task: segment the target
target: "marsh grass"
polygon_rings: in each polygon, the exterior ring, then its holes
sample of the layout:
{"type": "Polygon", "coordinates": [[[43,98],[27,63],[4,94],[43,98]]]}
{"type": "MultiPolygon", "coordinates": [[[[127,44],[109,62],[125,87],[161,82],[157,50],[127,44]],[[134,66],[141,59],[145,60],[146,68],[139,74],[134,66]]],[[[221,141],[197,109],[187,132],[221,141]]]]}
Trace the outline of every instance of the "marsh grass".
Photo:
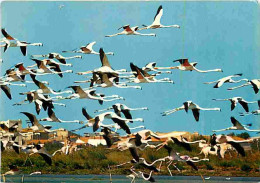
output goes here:
{"type": "MultiPolygon", "coordinates": [[[[112,174],[130,174],[129,169],[132,165],[127,165],[117,168],[114,165],[126,162],[133,158],[128,150],[122,152],[114,149],[108,149],[99,145],[98,147],[86,147],[72,154],[68,155],[57,153],[53,158],[53,162],[51,166],[45,163],[45,162],[41,156],[36,154],[30,157],[33,164],[31,166],[28,160],[25,166],[24,163],[27,155],[23,153],[17,154],[11,150],[2,152],[2,172],[8,171],[8,165],[13,164],[17,165],[24,173],[30,173],[36,171],[40,171],[44,174],[109,174],[108,167],[110,165],[112,174]]],[[[231,152],[231,156],[227,153],[224,160],[214,156],[209,156],[210,160],[209,162],[200,162],[195,164],[199,167],[199,172],[204,175],[213,176],[213,175],[220,176],[260,176],[259,172],[260,162],[260,154],[258,150],[253,148],[252,153],[248,151],[246,157],[237,156],[237,152],[231,152]]],[[[143,151],[138,151],[140,156],[145,158],[150,163],[157,159],[167,156],[168,154],[166,149],[163,148],[158,151],[154,149],[146,149],[143,151]]],[[[198,172],[194,171],[190,166],[183,162],[177,162],[176,166],[181,170],[181,174],[172,166],[170,166],[173,175],[199,175],[198,172]]],[[[203,159],[205,157],[197,154],[201,151],[196,145],[192,145],[193,151],[189,152],[180,147],[179,147],[171,143],[169,145],[182,155],[188,155],[192,157],[196,156],[203,159]]],[[[51,153],[60,148],[60,146],[57,146],[53,145],[45,145],[46,149],[51,153]]],[[[155,174],[168,175],[168,171],[164,162],[160,172],[155,174]]],[[[143,170],[143,167],[135,167],[143,170]]],[[[158,167],[159,163],[154,166],[158,167]]]]}

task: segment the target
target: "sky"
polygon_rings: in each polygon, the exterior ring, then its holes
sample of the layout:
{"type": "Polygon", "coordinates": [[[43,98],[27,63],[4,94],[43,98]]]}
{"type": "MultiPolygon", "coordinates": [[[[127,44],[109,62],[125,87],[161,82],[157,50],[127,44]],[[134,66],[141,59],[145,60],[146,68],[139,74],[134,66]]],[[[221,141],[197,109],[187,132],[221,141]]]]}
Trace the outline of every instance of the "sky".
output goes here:
{"type": "MultiPolygon", "coordinates": [[[[231,127],[230,117],[233,116],[243,124],[252,123],[252,129],[260,129],[260,117],[251,115],[244,117],[239,117],[239,112],[245,112],[239,104],[231,113],[229,102],[212,101],[213,98],[228,98],[240,96],[249,101],[259,100],[259,94],[255,94],[250,86],[231,91],[226,89],[243,83],[227,84],[218,89],[214,89],[212,85],[203,84],[203,82],[213,81],[232,74],[243,73],[242,78],[259,79],[260,61],[260,6],[254,2],[199,2],[190,2],[186,1],[168,2],[163,1],[157,2],[87,2],[53,1],[31,2],[22,1],[14,2],[3,1],[1,5],[1,26],[12,36],[22,41],[43,43],[43,47],[29,46],[26,57],[22,55],[19,48],[9,48],[5,54],[1,48],[1,58],[5,61],[0,66],[2,75],[9,68],[19,62],[24,62],[26,67],[35,63],[29,59],[32,54],[47,54],[51,52],[60,53],[64,56],[71,56],[77,54],[62,53],[63,50],[71,50],[87,44],[93,41],[97,42],[93,49],[97,51],[102,47],[105,52],[114,52],[115,56],[108,56],[110,63],[114,69],[125,69],[130,70],[130,61],[140,67],[150,62],[157,62],[157,66],[177,66],[178,64],[171,61],[182,58],[187,58],[192,62],[198,62],[197,68],[203,70],[220,68],[225,72],[200,73],[187,71],[173,70],[171,75],[167,74],[158,76],[158,78],[170,77],[176,84],[164,83],[151,83],[137,84],[142,86],[143,90],[111,88],[98,88],[96,93],[103,93],[107,95],[117,94],[125,98],[125,101],[106,102],[101,106],[97,101],[85,99],[69,100],[62,100],[68,107],[56,106],[54,111],[58,117],[64,120],[86,120],[81,112],[81,107],[86,107],[87,111],[93,116],[95,110],[106,108],[117,102],[123,103],[132,108],[139,107],[148,107],[150,111],[132,111],[133,118],[141,117],[145,120],[144,125],[149,129],[160,132],[181,131],[197,132],[207,135],[211,135],[213,130],[231,127]],[[108,38],[104,36],[117,33],[120,26],[128,24],[132,26],[151,25],[159,5],[163,6],[164,13],[161,20],[162,24],[166,25],[179,24],[181,29],[171,28],[139,31],[143,33],[156,33],[157,37],[135,36],[120,36],[108,38]],[[200,111],[200,121],[196,122],[191,112],[179,111],[167,116],[161,116],[161,112],[181,106],[186,100],[190,100],[204,108],[220,107],[223,111],[200,111]],[[60,4],[64,7],[59,9],[60,4]]],[[[74,74],[78,72],[92,70],[101,66],[99,55],[82,55],[84,59],[67,60],[73,64],[73,73],[64,74],[63,79],[56,75],[38,76],[39,80],[49,81],[49,86],[55,90],[63,90],[68,86],[73,85],[74,80],[84,80],[84,77],[74,74]]],[[[36,114],[34,104],[18,106],[11,105],[22,100],[26,97],[17,94],[38,88],[33,84],[28,84],[26,88],[11,85],[13,99],[9,100],[1,90],[0,94],[1,98],[0,111],[1,120],[16,119],[22,119],[24,128],[26,117],[19,112],[29,112],[36,114]]],[[[78,128],[81,124],[66,124],[41,122],[45,125],[51,125],[55,128],[64,128],[71,130],[78,128]]],[[[46,112],[42,110],[38,118],[48,117],[46,112]]],[[[250,104],[249,109],[254,110],[258,109],[257,104],[250,104]]],[[[86,132],[92,132],[92,128],[79,131],[81,135],[86,132]]],[[[141,122],[135,122],[131,127],[141,125],[141,122]]],[[[90,84],[82,84],[81,87],[88,87],[90,84]]],[[[62,70],[72,69],[69,67],[62,67],[62,70]]],[[[227,131],[239,133],[244,131],[227,131]]],[[[249,133],[254,137],[257,133],[249,133]]],[[[29,75],[25,78],[30,80],[29,75]]]]}

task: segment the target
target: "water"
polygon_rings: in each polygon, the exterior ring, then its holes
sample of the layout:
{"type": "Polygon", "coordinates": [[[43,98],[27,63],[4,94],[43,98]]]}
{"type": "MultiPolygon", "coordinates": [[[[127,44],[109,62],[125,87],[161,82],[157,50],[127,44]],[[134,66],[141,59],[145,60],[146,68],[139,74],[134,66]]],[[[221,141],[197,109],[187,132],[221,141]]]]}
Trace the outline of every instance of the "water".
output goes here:
{"type": "MultiPolygon", "coordinates": [[[[109,176],[107,175],[32,175],[34,176],[25,175],[24,178],[24,183],[90,183],[109,183],[109,176]]],[[[203,182],[200,176],[174,176],[173,177],[167,176],[154,176],[156,182],[163,183],[197,183],[201,183],[203,182]]],[[[210,179],[205,181],[209,183],[238,183],[249,182],[260,183],[260,177],[210,177],[210,179]]],[[[122,183],[131,182],[131,180],[122,175],[113,175],[112,178],[112,182],[115,183],[122,183]]],[[[6,182],[21,182],[21,175],[17,175],[15,176],[6,176],[6,182]]],[[[138,178],[140,179],[136,179],[136,183],[148,182],[138,178]]],[[[204,177],[207,178],[209,177],[204,177]]]]}

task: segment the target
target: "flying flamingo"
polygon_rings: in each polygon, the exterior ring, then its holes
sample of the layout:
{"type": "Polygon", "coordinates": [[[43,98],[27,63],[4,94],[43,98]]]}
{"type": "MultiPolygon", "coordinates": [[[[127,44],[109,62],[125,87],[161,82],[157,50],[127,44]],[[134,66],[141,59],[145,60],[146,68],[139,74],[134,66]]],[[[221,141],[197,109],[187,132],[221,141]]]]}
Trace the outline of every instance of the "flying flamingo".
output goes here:
{"type": "Polygon", "coordinates": [[[142,34],[138,32],[137,33],[138,27],[139,26],[131,27],[129,26],[131,25],[125,25],[121,27],[117,30],[120,30],[122,27],[124,30],[122,32],[110,35],[106,35],[105,37],[111,37],[121,35],[132,35],[147,36],[155,36],[157,35],[152,33],[148,34],[142,34]]]}
{"type": "Polygon", "coordinates": [[[53,109],[49,107],[47,112],[48,116],[49,117],[38,120],[40,121],[45,121],[52,122],[67,123],[78,123],[82,124],[84,122],[82,121],[77,120],[69,121],[61,120],[60,118],[56,117],[56,116],[53,110],[51,110],[53,109]]]}
{"type": "Polygon", "coordinates": [[[8,82],[2,81],[0,78],[0,87],[4,92],[9,99],[11,100],[12,98],[11,91],[9,87],[7,86],[9,85],[13,85],[25,87],[27,86],[24,84],[16,84],[8,82]]]}
{"type": "MultiPolygon", "coordinates": [[[[79,75],[81,75],[93,73],[106,73],[115,74],[113,75],[118,76],[120,74],[129,74],[125,69],[117,70],[112,69],[112,68],[104,51],[103,48],[100,48],[99,52],[100,54],[100,59],[102,66],[99,68],[95,69],[91,71],[81,72],[76,73],[79,75]]],[[[132,74],[131,72],[130,74],[132,74]]]]}
{"type": "Polygon", "coordinates": [[[0,41],[5,43],[5,45],[1,45],[1,47],[4,47],[4,52],[10,47],[20,47],[21,51],[24,56],[26,56],[27,50],[27,46],[31,45],[32,46],[43,46],[43,44],[41,43],[28,43],[24,41],[20,41],[15,38],[14,38],[8,34],[4,28],[2,28],[1,31],[4,37],[5,38],[0,41]]]}
{"type": "Polygon", "coordinates": [[[260,100],[258,100],[258,110],[255,110],[251,112],[244,113],[240,113],[240,116],[250,115],[251,114],[256,115],[260,115],[260,100]]]}
{"type": "Polygon", "coordinates": [[[241,74],[235,74],[233,75],[227,76],[220,79],[216,81],[208,82],[204,82],[204,84],[211,84],[216,83],[214,86],[214,88],[218,88],[220,87],[225,83],[238,83],[242,81],[248,81],[248,79],[241,79],[236,81],[231,78],[234,77],[239,77],[243,75],[241,74]]]}
{"type": "MultiPolygon", "coordinates": [[[[38,69],[36,69],[36,73],[38,73],[42,75],[51,74],[57,74],[61,77],[63,77],[62,73],[71,73],[74,71],[70,70],[62,71],[61,70],[59,65],[61,64],[55,63],[54,59],[53,61],[49,60],[43,60],[43,61],[36,59],[31,59],[36,62],[38,69]],[[51,66],[49,69],[47,66],[47,65],[51,66]],[[53,69],[54,71],[50,70],[53,69]]],[[[69,65],[71,64],[67,64],[65,65],[69,65]]]]}
{"type": "Polygon", "coordinates": [[[65,57],[58,53],[49,53],[45,55],[32,55],[32,58],[41,57],[49,58],[50,59],[54,59],[54,58],[58,60],[60,63],[65,64],[66,64],[66,60],[71,59],[77,58],[81,58],[82,60],[82,56],[80,55],[73,56],[69,57],[65,57]]]}
{"type": "Polygon", "coordinates": [[[236,87],[230,88],[227,90],[232,90],[240,88],[246,86],[252,85],[255,93],[256,95],[259,91],[260,87],[260,79],[255,79],[251,80],[248,82],[242,85],[236,87]]]}
{"type": "Polygon", "coordinates": [[[174,83],[173,81],[168,78],[158,79],[155,78],[155,75],[151,75],[149,74],[145,71],[138,67],[132,63],[130,63],[131,70],[134,72],[135,78],[129,78],[129,81],[127,82],[142,83],[174,83]]]}
{"type": "Polygon", "coordinates": [[[120,97],[117,95],[106,96],[103,94],[98,94],[94,92],[97,90],[93,89],[89,90],[84,90],[79,86],[70,86],[67,88],[71,88],[73,89],[75,93],[67,97],[59,97],[59,99],[78,99],[76,98],[82,99],[86,98],[89,99],[98,100],[100,104],[103,104],[103,101],[108,102],[106,101],[111,101],[120,99],[122,100],[125,98],[120,97]],[[112,99],[107,99],[110,98],[112,99]]]}
{"type": "Polygon", "coordinates": [[[147,107],[137,108],[130,108],[124,104],[119,103],[115,103],[117,104],[114,104],[110,107],[106,109],[100,110],[96,110],[95,113],[97,112],[101,112],[109,110],[114,109],[114,112],[119,116],[121,116],[121,111],[127,119],[132,119],[132,115],[131,115],[130,111],[143,110],[148,110],[148,108],[147,107]]]}
{"type": "Polygon", "coordinates": [[[53,99],[56,99],[56,97],[49,97],[48,95],[44,95],[35,91],[30,91],[26,93],[26,99],[18,103],[13,104],[13,106],[18,105],[20,106],[21,105],[29,104],[33,102],[35,103],[35,106],[37,114],[39,114],[42,107],[46,112],[47,108],[54,108],[54,105],[65,106],[66,108],[66,105],[62,103],[57,103],[53,102],[53,99]],[[28,101],[28,103],[25,102],[28,101]]]}
{"type": "Polygon", "coordinates": [[[115,113],[113,112],[107,112],[100,114],[95,117],[95,122],[93,126],[93,130],[94,132],[98,130],[101,122],[105,120],[105,118],[107,119],[111,119],[116,123],[124,130],[127,132],[125,133],[131,134],[130,130],[126,123],[131,121],[131,122],[135,121],[139,121],[143,122],[144,120],[142,118],[130,119],[122,118],[115,113]]]}
{"type": "Polygon", "coordinates": [[[17,71],[16,72],[14,68],[10,68],[12,69],[7,69],[4,76],[0,78],[0,80],[3,80],[7,82],[28,82],[26,81],[22,78],[23,77],[19,75],[17,71]]]}
{"type": "Polygon", "coordinates": [[[245,154],[246,156],[244,148],[238,143],[248,142],[252,142],[251,138],[250,140],[240,140],[242,141],[235,140],[231,137],[226,135],[217,135],[215,141],[216,143],[220,143],[220,144],[224,143],[228,143],[229,144],[236,149],[238,153],[242,155],[244,158],[245,154]]]}
{"type": "Polygon", "coordinates": [[[217,130],[213,130],[211,131],[215,132],[230,130],[244,130],[252,132],[260,132],[260,130],[251,130],[247,128],[247,125],[243,125],[233,117],[231,117],[231,121],[233,125],[234,126],[223,129],[217,130]]]}
{"type": "Polygon", "coordinates": [[[232,97],[234,98],[222,99],[213,99],[211,100],[220,101],[230,101],[231,103],[231,111],[234,110],[238,102],[242,107],[243,107],[246,112],[249,112],[249,109],[248,104],[256,103],[256,101],[252,102],[249,102],[245,100],[241,97],[232,97]]]}
{"type": "Polygon", "coordinates": [[[178,69],[184,71],[194,71],[192,70],[203,73],[212,72],[223,72],[222,69],[205,70],[200,70],[195,67],[197,64],[197,62],[194,62],[190,63],[187,58],[183,59],[179,59],[172,62],[180,62],[181,65],[180,66],[166,67],[155,67],[153,68],[157,70],[164,69],[178,69]]]}
{"type": "MultiPolygon", "coordinates": [[[[172,174],[169,168],[171,164],[172,165],[179,171],[181,171],[172,163],[175,161],[185,162],[187,165],[191,166],[194,170],[198,171],[198,169],[196,165],[194,164],[195,162],[204,161],[208,161],[208,159],[197,160],[199,159],[195,158],[196,159],[191,158],[188,156],[187,155],[183,156],[182,156],[178,153],[171,147],[167,145],[163,145],[163,146],[168,152],[168,156],[167,156],[163,158],[158,159],[158,161],[160,160],[164,161],[168,160],[168,163],[167,168],[171,176],[172,176],[172,174]]],[[[203,178],[201,174],[202,180],[203,178]]]]}
{"type": "MultiPolygon", "coordinates": [[[[62,65],[63,66],[68,66],[72,67],[73,65],[69,63],[63,63],[57,62],[53,59],[44,59],[40,60],[36,59],[34,57],[30,59],[34,60],[33,59],[35,60],[33,61],[40,61],[44,63],[44,65],[48,66],[46,65],[50,66],[51,69],[53,69],[58,66],[62,65]]],[[[26,67],[28,68],[32,68],[38,65],[36,64],[26,67]]]]}
{"type": "Polygon", "coordinates": [[[191,101],[188,101],[184,102],[182,106],[174,109],[163,112],[162,115],[165,116],[178,111],[181,110],[186,110],[184,111],[188,112],[188,109],[192,110],[194,117],[196,121],[199,121],[200,111],[201,110],[210,111],[208,110],[217,111],[221,111],[221,109],[219,108],[203,108],[199,106],[191,101]]]}
{"type": "Polygon", "coordinates": [[[117,149],[121,151],[128,150],[129,150],[133,158],[134,159],[129,162],[128,162],[118,165],[119,166],[129,163],[136,163],[140,161],[140,158],[137,149],[143,150],[147,147],[154,148],[158,147],[154,145],[150,145],[148,142],[151,140],[146,140],[142,139],[141,135],[137,134],[135,134],[135,137],[128,137],[127,139],[123,139],[119,142],[117,144],[117,149]]]}
{"type": "MultiPolygon", "coordinates": [[[[52,94],[57,95],[65,93],[72,93],[72,91],[67,91],[57,92],[52,89],[51,88],[46,86],[45,84],[41,82],[36,79],[35,80],[35,75],[31,75],[31,77],[33,81],[38,87],[39,89],[35,91],[38,93],[43,94],[47,94],[51,93],[52,94]]],[[[20,93],[21,95],[25,95],[28,93],[26,92],[24,93],[20,93]]]]}
{"type": "MultiPolygon", "coordinates": [[[[29,145],[25,145],[19,146],[21,145],[16,144],[16,146],[21,148],[21,150],[27,154],[28,154],[28,155],[24,163],[25,165],[27,161],[27,160],[30,156],[34,154],[38,154],[43,157],[43,158],[48,165],[51,165],[52,163],[52,155],[49,154],[43,146],[44,145],[38,144],[29,145]]],[[[33,163],[30,160],[31,164],[33,163]]]]}
{"type": "MultiPolygon", "coordinates": [[[[71,130],[75,132],[76,131],[78,131],[87,127],[93,127],[93,126],[95,123],[95,117],[90,116],[86,110],[86,108],[82,108],[82,114],[84,115],[88,122],[83,126],[77,129],[71,130]]],[[[109,128],[113,126],[113,124],[106,125],[101,122],[99,122],[99,127],[102,127],[103,129],[105,128],[109,128]]]]}
{"type": "MultiPolygon", "coordinates": [[[[93,54],[97,55],[101,54],[93,50],[92,46],[93,47],[94,44],[95,46],[96,42],[96,41],[89,43],[85,46],[80,47],[80,50],[66,51],[61,51],[65,53],[66,52],[78,53],[89,54],[93,54]]],[[[108,55],[114,55],[114,53],[112,52],[108,52],[104,54],[108,55]]]]}
{"type": "MultiPolygon", "coordinates": [[[[100,87],[105,88],[115,86],[113,87],[122,88],[129,88],[142,89],[142,87],[140,86],[129,86],[124,83],[119,83],[119,77],[112,74],[112,75],[108,73],[97,73],[97,75],[99,75],[100,80],[100,84],[96,85],[93,84],[98,82],[98,80],[94,80],[94,79],[98,79],[97,77],[93,78],[91,82],[90,87],[100,87]]],[[[74,82],[77,83],[79,82],[74,82]]]]}
{"type": "Polygon", "coordinates": [[[29,129],[33,130],[34,132],[39,131],[43,131],[50,132],[52,131],[48,129],[39,123],[39,122],[35,115],[32,114],[27,112],[20,112],[23,114],[27,116],[30,121],[32,125],[29,129]]]}
{"type": "Polygon", "coordinates": [[[36,73],[35,70],[31,69],[27,67],[25,67],[23,63],[19,63],[14,66],[14,67],[18,69],[16,72],[24,81],[26,75],[30,74],[31,75],[43,75],[45,74],[36,73]]]}
{"type": "Polygon", "coordinates": [[[144,28],[140,28],[139,30],[147,29],[151,29],[164,28],[180,28],[180,26],[178,25],[170,25],[166,26],[161,24],[160,21],[163,14],[163,10],[162,5],[160,5],[154,18],[154,20],[152,24],[148,26],[144,25],[143,24],[144,28]]]}
{"type": "Polygon", "coordinates": [[[155,69],[156,66],[156,62],[151,62],[147,64],[143,67],[142,66],[142,70],[143,70],[147,72],[152,71],[159,73],[165,73],[170,74],[173,72],[169,71],[159,71],[155,69]]]}
{"type": "Polygon", "coordinates": [[[114,86],[117,87],[121,88],[120,87],[124,88],[127,87],[126,83],[123,83],[119,82],[119,78],[127,78],[134,77],[134,75],[126,76],[120,76],[119,74],[113,73],[106,73],[96,72],[92,72],[92,78],[88,80],[80,81],[74,81],[74,83],[86,83],[90,82],[90,87],[110,87],[114,86]],[[105,75],[104,77],[102,76],[105,75]],[[98,84],[100,85],[97,85],[98,84]]]}

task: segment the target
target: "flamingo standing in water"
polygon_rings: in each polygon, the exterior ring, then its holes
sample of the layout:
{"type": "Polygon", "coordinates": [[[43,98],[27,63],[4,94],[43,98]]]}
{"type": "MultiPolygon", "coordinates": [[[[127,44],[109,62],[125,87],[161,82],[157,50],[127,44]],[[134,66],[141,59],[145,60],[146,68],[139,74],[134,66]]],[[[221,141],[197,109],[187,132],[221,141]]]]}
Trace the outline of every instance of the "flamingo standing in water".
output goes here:
{"type": "Polygon", "coordinates": [[[0,47],[4,47],[4,52],[10,47],[20,47],[21,51],[24,56],[26,56],[27,52],[27,46],[31,45],[32,46],[43,46],[43,44],[41,43],[28,43],[24,41],[20,41],[15,38],[14,38],[8,34],[4,28],[2,28],[1,31],[4,37],[1,42],[4,42],[5,44],[6,45],[1,45],[0,47]]]}
{"type": "Polygon", "coordinates": [[[188,101],[184,102],[182,106],[174,109],[163,112],[162,115],[165,116],[178,111],[181,110],[186,110],[184,111],[188,112],[188,109],[192,110],[194,117],[196,121],[199,121],[200,111],[201,110],[210,111],[208,110],[217,111],[221,111],[221,109],[219,108],[203,108],[199,106],[191,101],[188,101]]]}
{"type": "Polygon", "coordinates": [[[227,90],[232,90],[247,86],[252,85],[255,93],[256,95],[259,91],[260,87],[260,79],[255,79],[251,80],[244,84],[236,87],[230,88],[227,90]]]}
{"type": "Polygon", "coordinates": [[[180,26],[178,25],[166,25],[168,26],[163,25],[160,23],[162,15],[163,15],[163,10],[162,5],[160,5],[154,18],[154,20],[152,24],[148,26],[147,25],[143,25],[144,27],[145,28],[141,28],[138,30],[149,29],[165,28],[180,28],[180,26]]]}
{"type": "Polygon", "coordinates": [[[205,70],[200,70],[195,67],[197,64],[197,62],[194,62],[190,63],[187,58],[183,59],[179,59],[172,62],[180,62],[181,65],[180,66],[166,67],[155,67],[153,68],[157,70],[164,69],[178,69],[184,71],[193,71],[193,70],[201,73],[216,72],[223,72],[222,69],[205,70]]]}
{"type": "MultiPolygon", "coordinates": [[[[89,43],[85,46],[81,46],[79,50],[67,51],[61,51],[65,53],[67,52],[78,53],[88,54],[92,54],[99,55],[100,53],[93,50],[92,46],[93,47],[94,44],[95,46],[96,42],[96,41],[89,43]]],[[[107,52],[104,54],[109,55],[114,55],[114,53],[112,52],[107,52]]]]}
{"type": "Polygon", "coordinates": [[[121,27],[117,30],[120,30],[122,27],[124,30],[122,32],[110,35],[106,35],[105,37],[112,37],[120,35],[132,35],[147,36],[155,36],[157,35],[153,33],[147,34],[142,34],[138,32],[137,33],[138,27],[139,26],[131,27],[129,26],[131,25],[125,25],[121,27]]]}

